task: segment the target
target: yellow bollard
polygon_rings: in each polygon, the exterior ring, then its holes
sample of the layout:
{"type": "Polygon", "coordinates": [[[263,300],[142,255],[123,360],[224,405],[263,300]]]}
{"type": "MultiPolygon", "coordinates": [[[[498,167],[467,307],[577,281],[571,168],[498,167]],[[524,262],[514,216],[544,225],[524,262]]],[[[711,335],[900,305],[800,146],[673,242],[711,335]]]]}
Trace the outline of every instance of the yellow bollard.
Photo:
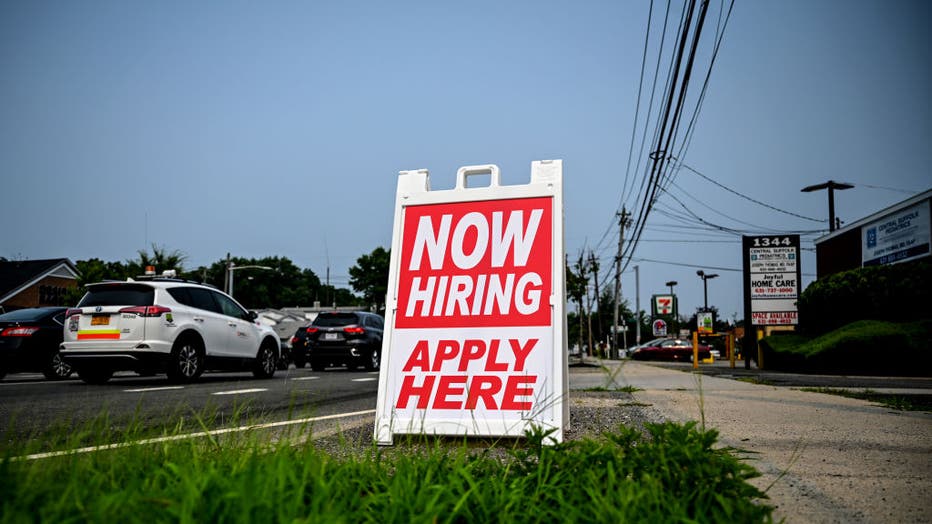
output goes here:
{"type": "Polygon", "coordinates": [[[699,365],[698,352],[698,331],[693,333],[693,369],[698,369],[699,365]]]}

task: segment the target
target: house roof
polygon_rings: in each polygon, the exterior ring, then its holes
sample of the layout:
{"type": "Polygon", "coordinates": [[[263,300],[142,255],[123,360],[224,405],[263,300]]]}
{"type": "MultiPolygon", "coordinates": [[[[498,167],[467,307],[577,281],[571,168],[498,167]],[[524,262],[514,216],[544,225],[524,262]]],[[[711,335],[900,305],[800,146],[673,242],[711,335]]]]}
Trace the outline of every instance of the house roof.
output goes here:
{"type": "Polygon", "coordinates": [[[79,274],[77,267],[67,257],[57,259],[28,260],[16,261],[0,261],[0,303],[4,302],[40,280],[48,276],[56,276],[64,278],[77,278],[79,274]]]}

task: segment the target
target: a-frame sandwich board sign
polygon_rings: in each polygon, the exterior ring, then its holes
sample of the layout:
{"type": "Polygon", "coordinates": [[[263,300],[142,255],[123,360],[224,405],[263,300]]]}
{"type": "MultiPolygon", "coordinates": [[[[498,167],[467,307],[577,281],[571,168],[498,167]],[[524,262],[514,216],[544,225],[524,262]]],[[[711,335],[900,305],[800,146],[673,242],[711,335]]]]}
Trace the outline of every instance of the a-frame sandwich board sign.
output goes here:
{"type": "Polygon", "coordinates": [[[431,191],[428,170],[402,171],[398,179],[378,395],[374,433],[377,444],[391,445],[395,434],[415,434],[520,437],[533,427],[549,431],[552,442],[560,442],[569,419],[565,308],[565,275],[563,217],[562,160],[533,161],[529,184],[502,185],[497,165],[469,166],[458,169],[454,189],[431,191]],[[490,179],[489,186],[469,187],[468,178],[490,179]]]}

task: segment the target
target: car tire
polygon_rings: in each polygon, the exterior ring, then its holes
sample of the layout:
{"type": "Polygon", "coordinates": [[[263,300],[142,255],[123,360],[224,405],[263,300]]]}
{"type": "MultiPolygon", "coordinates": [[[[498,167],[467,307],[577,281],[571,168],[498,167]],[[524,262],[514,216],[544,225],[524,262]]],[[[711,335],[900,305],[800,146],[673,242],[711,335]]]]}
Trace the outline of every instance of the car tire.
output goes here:
{"type": "Polygon", "coordinates": [[[306,363],[306,360],[302,357],[295,357],[293,361],[297,369],[301,369],[305,367],[306,363]]]}
{"type": "Polygon", "coordinates": [[[109,369],[98,369],[79,369],[77,372],[80,379],[87,384],[97,385],[104,384],[109,381],[113,374],[113,371],[109,369]]]}
{"type": "Polygon", "coordinates": [[[263,343],[258,352],[253,365],[253,373],[256,378],[271,378],[274,374],[278,365],[278,357],[274,348],[270,343],[263,343]]]}
{"type": "Polygon", "coordinates": [[[379,369],[380,363],[380,354],[378,348],[373,348],[370,353],[369,357],[364,366],[367,371],[375,371],[379,369]]]}
{"type": "Polygon", "coordinates": [[[60,353],[56,351],[52,357],[47,367],[42,372],[45,377],[50,380],[62,380],[67,378],[71,375],[73,371],[70,365],[68,364],[61,358],[60,353]]]}
{"type": "Polygon", "coordinates": [[[183,337],[176,341],[170,355],[167,372],[167,375],[170,381],[178,383],[188,383],[194,381],[203,373],[205,361],[204,350],[202,345],[198,340],[193,337],[183,337]]]}
{"type": "Polygon", "coordinates": [[[320,360],[316,359],[312,359],[311,362],[311,367],[313,371],[319,371],[317,372],[325,371],[327,366],[326,367],[326,363],[320,360]]]}

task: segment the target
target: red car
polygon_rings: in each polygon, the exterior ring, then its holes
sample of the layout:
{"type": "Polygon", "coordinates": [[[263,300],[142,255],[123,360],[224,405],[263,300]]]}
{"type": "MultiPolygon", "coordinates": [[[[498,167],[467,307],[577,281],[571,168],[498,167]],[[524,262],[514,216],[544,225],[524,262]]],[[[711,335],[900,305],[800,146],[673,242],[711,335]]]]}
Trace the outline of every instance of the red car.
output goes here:
{"type": "MultiPolygon", "coordinates": [[[[693,346],[690,340],[670,338],[659,342],[655,344],[638,348],[632,355],[632,358],[639,360],[661,360],[684,361],[691,362],[693,357],[693,346]]],[[[708,359],[711,353],[711,349],[709,345],[698,344],[698,355],[700,359],[708,359]]]]}

